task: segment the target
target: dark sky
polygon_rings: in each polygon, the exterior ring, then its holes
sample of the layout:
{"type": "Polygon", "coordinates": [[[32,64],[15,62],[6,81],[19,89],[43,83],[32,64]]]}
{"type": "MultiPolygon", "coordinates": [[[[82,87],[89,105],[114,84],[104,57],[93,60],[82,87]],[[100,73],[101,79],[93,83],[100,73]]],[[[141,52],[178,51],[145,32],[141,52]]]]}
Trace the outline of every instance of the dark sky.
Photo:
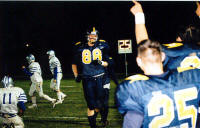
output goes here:
{"type": "MultiPolygon", "coordinates": [[[[21,69],[22,64],[27,66],[26,56],[31,53],[35,55],[36,59],[41,65],[43,74],[50,74],[48,63],[48,58],[46,54],[47,50],[51,49],[55,50],[57,56],[61,62],[64,74],[72,74],[71,67],[71,61],[73,54],[72,47],[73,43],[80,41],[86,41],[86,33],[88,29],[94,26],[96,27],[100,34],[100,38],[106,40],[111,47],[111,53],[116,63],[116,72],[121,73],[125,73],[124,64],[124,55],[119,55],[117,49],[117,40],[122,39],[132,39],[133,43],[133,54],[127,54],[128,68],[129,74],[139,72],[135,62],[135,49],[134,16],[130,13],[130,9],[133,4],[127,1],[123,2],[116,2],[112,1],[108,2],[91,2],[71,2],[67,1],[63,2],[59,2],[53,1],[49,2],[45,1],[31,2],[8,2],[0,2],[0,41],[1,75],[8,74],[18,76],[23,76],[24,74],[21,69]],[[24,45],[27,43],[31,45],[28,48],[24,45]]],[[[152,2],[141,2],[146,16],[146,25],[151,38],[163,42],[174,41],[177,29],[181,24],[186,25],[191,22],[191,17],[193,17],[196,7],[195,2],[167,2],[156,1],[152,2]]]]}

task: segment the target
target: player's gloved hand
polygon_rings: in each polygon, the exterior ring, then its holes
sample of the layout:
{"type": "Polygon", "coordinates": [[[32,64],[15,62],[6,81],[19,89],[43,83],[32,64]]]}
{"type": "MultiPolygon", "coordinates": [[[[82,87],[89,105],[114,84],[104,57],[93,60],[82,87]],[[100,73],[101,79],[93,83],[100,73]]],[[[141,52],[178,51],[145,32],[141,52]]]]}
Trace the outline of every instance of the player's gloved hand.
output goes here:
{"type": "Polygon", "coordinates": [[[81,83],[81,76],[79,74],[76,78],[75,76],[75,81],[79,83],[80,81],[81,83]]]}
{"type": "Polygon", "coordinates": [[[91,62],[95,65],[99,65],[98,64],[102,65],[102,61],[98,60],[94,60],[91,62]]]}

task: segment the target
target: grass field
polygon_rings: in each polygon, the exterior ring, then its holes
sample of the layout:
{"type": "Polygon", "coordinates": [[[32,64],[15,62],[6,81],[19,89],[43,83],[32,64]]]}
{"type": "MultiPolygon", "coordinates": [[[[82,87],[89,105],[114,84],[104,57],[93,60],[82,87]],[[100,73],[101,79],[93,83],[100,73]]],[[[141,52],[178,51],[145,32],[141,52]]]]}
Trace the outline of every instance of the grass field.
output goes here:
{"type": "MultiPolygon", "coordinates": [[[[67,96],[62,104],[58,104],[55,108],[52,108],[52,103],[48,102],[48,101],[38,97],[38,93],[37,96],[37,100],[38,108],[34,109],[26,109],[25,113],[23,118],[25,125],[26,128],[89,128],[89,126],[87,116],[87,112],[86,114],[87,108],[86,103],[84,99],[82,87],[82,83],[75,83],[74,80],[70,79],[66,79],[61,81],[61,89],[67,96]]],[[[114,95],[115,85],[111,80],[111,86],[109,104],[109,114],[108,119],[110,123],[110,125],[106,127],[108,128],[121,128],[122,121],[122,117],[114,106],[114,95]]],[[[24,89],[29,101],[31,101],[30,100],[30,96],[29,98],[28,93],[30,85],[30,81],[28,80],[15,80],[15,85],[24,89]]],[[[50,97],[57,98],[57,97],[56,93],[51,90],[49,86],[50,82],[50,80],[44,80],[43,86],[43,90],[45,94],[49,95],[50,97]]],[[[100,119],[100,115],[98,115],[97,119],[97,123],[100,119]]],[[[99,128],[100,128],[102,124],[98,123],[97,124],[99,128]]],[[[29,102],[26,105],[27,106],[32,104],[29,102]]]]}

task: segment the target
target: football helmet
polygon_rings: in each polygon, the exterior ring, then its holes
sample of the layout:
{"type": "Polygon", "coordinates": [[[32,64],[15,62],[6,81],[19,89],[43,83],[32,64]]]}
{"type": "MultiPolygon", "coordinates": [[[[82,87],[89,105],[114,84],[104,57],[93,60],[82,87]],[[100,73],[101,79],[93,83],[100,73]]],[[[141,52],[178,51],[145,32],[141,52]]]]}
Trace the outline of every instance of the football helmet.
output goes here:
{"type": "Polygon", "coordinates": [[[35,61],[35,58],[33,54],[31,54],[26,57],[26,58],[29,64],[35,61]]]}
{"type": "Polygon", "coordinates": [[[1,82],[2,82],[3,88],[13,87],[14,85],[13,79],[12,78],[8,76],[4,76],[1,82]]]}
{"type": "Polygon", "coordinates": [[[47,51],[48,56],[49,54],[49,59],[52,59],[50,58],[55,57],[55,53],[54,50],[51,50],[47,51]]]}
{"type": "Polygon", "coordinates": [[[87,32],[87,40],[92,43],[95,43],[98,39],[98,31],[94,29],[96,28],[94,26],[92,30],[93,31],[87,32]]]}

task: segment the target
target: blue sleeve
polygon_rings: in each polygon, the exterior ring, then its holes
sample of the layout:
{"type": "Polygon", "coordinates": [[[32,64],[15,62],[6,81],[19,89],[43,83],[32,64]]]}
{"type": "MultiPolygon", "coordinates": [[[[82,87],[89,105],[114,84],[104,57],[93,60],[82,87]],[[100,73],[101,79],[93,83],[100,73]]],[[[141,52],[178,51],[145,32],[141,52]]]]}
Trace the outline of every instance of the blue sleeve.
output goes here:
{"type": "Polygon", "coordinates": [[[73,55],[72,61],[72,65],[73,64],[79,65],[80,63],[81,58],[81,54],[82,50],[80,49],[76,49],[76,50],[73,55]]]}
{"type": "Polygon", "coordinates": [[[130,86],[129,81],[125,81],[123,82],[117,87],[116,94],[116,101],[118,109],[118,110],[121,114],[125,114],[128,111],[135,111],[142,114],[143,112],[143,108],[140,102],[141,102],[140,96],[141,97],[137,89],[136,87],[135,89],[135,85],[131,85],[130,86]]]}
{"type": "Polygon", "coordinates": [[[24,102],[20,101],[19,103],[18,101],[18,107],[23,111],[25,111],[26,107],[25,108],[24,102]]]}
{"type": "Polygon", "coordinates": [[[29,76],[32,76],[34,74],[30,72],[25,68],[23,70],[25,73],[26,74],[29,76]]]}
{"type": "Polygon", "coordinates": [[[141,127],[143,123],[144,116],[141,114],[134,111],[129,111],[125,114],[123,124],[123,128],[141,128],[141,127]]]}
{"type": "Polygon", "coordinates": [[[57,67],[55,67],[54,70],[54,79],[57,79],[57,67]]]}

